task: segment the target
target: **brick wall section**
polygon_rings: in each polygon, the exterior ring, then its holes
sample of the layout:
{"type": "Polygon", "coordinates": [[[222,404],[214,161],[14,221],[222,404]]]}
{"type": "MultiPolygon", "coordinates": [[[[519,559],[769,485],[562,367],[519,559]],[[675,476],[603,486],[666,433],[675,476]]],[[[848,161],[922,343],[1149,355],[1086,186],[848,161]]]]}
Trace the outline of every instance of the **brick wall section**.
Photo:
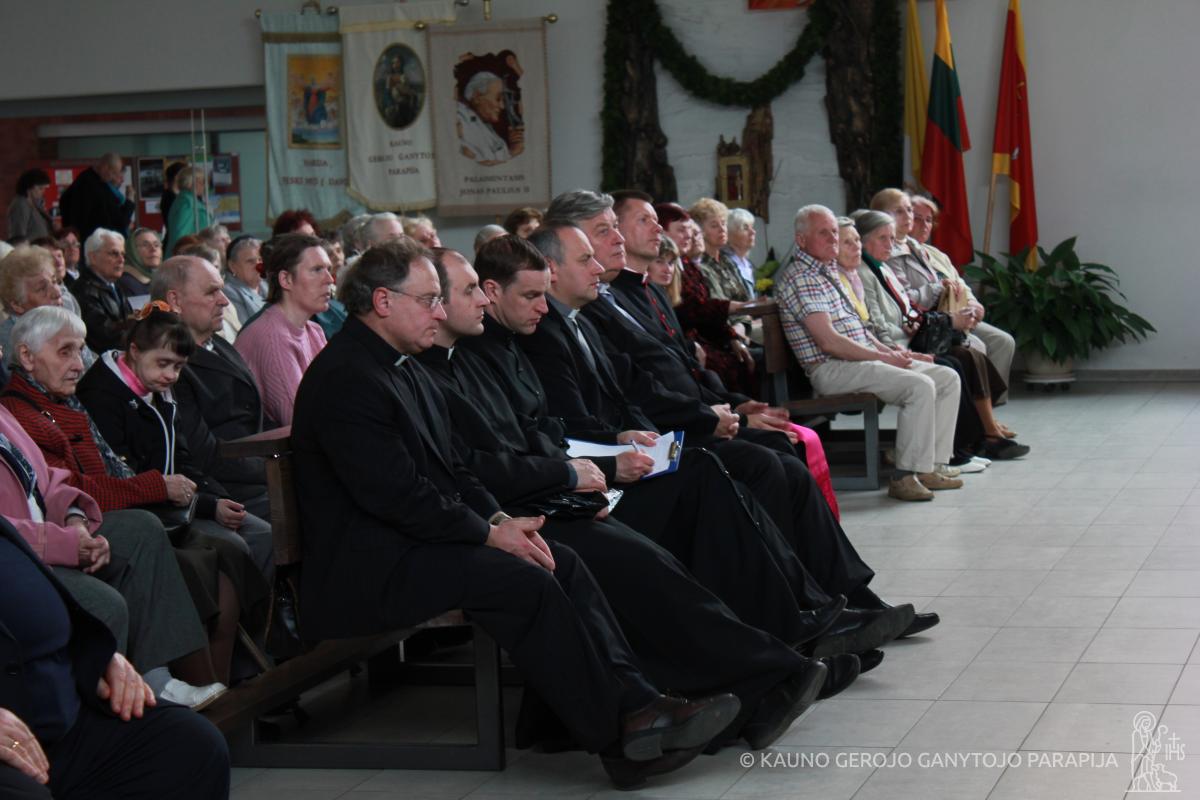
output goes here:
{"type": "MultiPolygon", "coordinates": [[[[37,135],[38,126],[46,124],[143,120],[188,119],[189,111],[163,111],[156,112],[122,113],[26,118],[12,118],[0,119],[0,239],[8,239],[7,209],[14,195],[15,184],[21,173],[37,162],[58,157],[57,139],[40,140],[37,135]]],[[[263,114],[263,107],[246,107],[205,110],[206,118],[233,117],[263,114]]]]}

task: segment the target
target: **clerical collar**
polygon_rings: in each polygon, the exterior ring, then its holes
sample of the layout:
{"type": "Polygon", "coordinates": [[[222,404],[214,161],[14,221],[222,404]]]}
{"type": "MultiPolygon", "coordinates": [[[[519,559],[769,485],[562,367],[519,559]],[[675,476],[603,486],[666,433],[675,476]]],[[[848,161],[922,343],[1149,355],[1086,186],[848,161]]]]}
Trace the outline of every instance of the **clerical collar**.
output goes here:
{"type": "Polygon", "coordinates": [[[400,354],[398,358],[394,361],[394,366],[399,367],[403,365],[406,360],[410,357],[408,354],[400,354]]]}

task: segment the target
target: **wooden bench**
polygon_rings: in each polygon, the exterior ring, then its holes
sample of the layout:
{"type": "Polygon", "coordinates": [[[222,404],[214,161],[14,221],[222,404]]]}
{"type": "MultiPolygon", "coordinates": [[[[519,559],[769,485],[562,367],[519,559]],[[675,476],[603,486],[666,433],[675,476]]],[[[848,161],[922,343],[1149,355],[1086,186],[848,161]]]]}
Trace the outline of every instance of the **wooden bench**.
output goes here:
{"type": "MultiPolygon", "coordinates": [[[[201,713],[228,736],[234,763],[239,766],[322,768],[476,770],[503,770],[505,763],[500,657],[498,646],[484,631],[468,622],[460,611],[451,611],[411,628],[361,638],[325,640],[307,648],[304,652],[230,689],[201,713]],[[385,665],[398,656],[400,643],[419,630],[471,625],[473,636],[477,736],[475,744],[315,742],[275,741],[265,735],[258,717],[295,699],[301,693],[362,662],[385,665]]],[[[258,457],[265,458],[277,570],[282,578],[296,580],[303,560],[298,512],[292,477],[290,428],[284,428],[221,444],[223,457],[258,457]]]]}
{"type": "Polygon", "coordinates": [[[768,298],[762,298],[744,307],[743,312],[762,321],[764,355],[763,396],[770,403],[787,409],[793,419],[804,421],[830,419],[838,413],[862,413],[864,436],[862,446],[865,474],[860,476],[832,476],[834,488],[847,490],[878,489],[880,478],[880,447],[879,410],[882,403],[873,393],[860,393],[820,396],[797,399],[790,399],[789,375],[800,370],[784,334],[777,304],[768,298]]]}

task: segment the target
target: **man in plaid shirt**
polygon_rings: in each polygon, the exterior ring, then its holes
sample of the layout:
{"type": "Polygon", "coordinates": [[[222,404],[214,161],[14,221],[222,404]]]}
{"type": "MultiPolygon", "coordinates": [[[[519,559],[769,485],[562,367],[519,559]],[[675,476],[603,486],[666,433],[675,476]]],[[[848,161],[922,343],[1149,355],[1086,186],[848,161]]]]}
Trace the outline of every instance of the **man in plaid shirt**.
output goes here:
{"type": "Polygon", "coordinates": [[[931,489],[957,489],[963,484],[945,467],[951,455],[961,385],[954,370],[934,364],[931,356],[887,347],[869,333],[838,287],[836,258],[838,254],[838,224],[832,211],[824,206],[811,205],[800,208],[795,219],[797,255],[776,280],[776,297],[785,334],[818,395],[869,392],[900,408],[897,427],[896,472],[887,489],[889,496],[903,500],[931,500],[931,489]]]}

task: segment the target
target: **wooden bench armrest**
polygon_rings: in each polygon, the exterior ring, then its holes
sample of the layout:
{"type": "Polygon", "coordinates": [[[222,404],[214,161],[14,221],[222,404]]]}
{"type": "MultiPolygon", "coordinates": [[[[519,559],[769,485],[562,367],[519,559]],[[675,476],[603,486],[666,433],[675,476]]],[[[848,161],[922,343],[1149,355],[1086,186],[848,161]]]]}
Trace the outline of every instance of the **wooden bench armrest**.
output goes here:
{"type": "Polygon", "coordinates": [[[280,457],[289,453],[291,448],[290,435],[290,425],[234,440],[220,441],[218,450],[220,457],[227,458],[257,457],[270,458],[280,457]]]}
{"type": "Polygon", "coordinates": [[[778,315],[778,307],[774,300],[767,298],[759,298],[745,304],[738,313],[742,314],[755,318],[760,318],[772,315],[778,315]]]}
{"type": "Polygon", "coordinates": [[[828,415],[851,410],[863,410],[877,404],[880,400],[873,394],[867,393],[846,394],[822,396],[799,400],[791,400],[783,405],[791,415],[803,416],[828,415]]]}

